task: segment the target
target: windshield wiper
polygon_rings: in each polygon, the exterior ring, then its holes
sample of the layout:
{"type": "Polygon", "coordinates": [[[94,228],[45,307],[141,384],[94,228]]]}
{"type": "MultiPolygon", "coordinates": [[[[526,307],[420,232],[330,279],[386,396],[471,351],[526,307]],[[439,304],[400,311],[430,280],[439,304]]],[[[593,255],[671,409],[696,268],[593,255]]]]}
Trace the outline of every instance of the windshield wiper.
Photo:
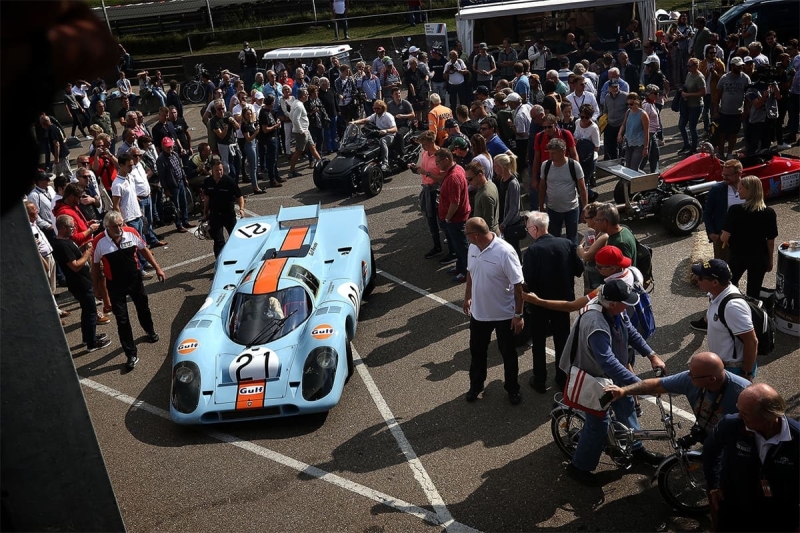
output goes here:
{"type": "Polygon", "coordinates": [[[260,344],[264,344],[270,342],[281,329],[288,319],[296,313],[298,309],[296,309],[287,316],[283,318],[270,323],[265,326],[251,341],[247,346],[248,348],[256,344],[258,340],[268,332],[270,328],[274,328],[274,331],[271,331],[271,336],[260,344]]]}

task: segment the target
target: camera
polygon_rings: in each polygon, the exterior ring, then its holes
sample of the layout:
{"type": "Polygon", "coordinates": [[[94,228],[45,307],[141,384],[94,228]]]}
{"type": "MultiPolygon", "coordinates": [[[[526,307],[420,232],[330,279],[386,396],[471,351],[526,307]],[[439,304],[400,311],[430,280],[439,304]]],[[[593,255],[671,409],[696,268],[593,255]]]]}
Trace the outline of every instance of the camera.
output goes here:
{"type": "Polygon", "coordinates": [[[686,449],[690,448],[695,444],[704,442],[707,436],[706,431],[697,424],[695,423],[690,429],[689,434],[676,440],[677,442],[682,448],[686,449]]]}
{"type": "Polygon", "coordinates": [[[758,65],[751,76],[753,83],[747,87],[755,87],[761,89],[765,88],[771,84],[777,84],[779,78],[781,74],[781,70],[779,67],[767,65],[758,65]]]}

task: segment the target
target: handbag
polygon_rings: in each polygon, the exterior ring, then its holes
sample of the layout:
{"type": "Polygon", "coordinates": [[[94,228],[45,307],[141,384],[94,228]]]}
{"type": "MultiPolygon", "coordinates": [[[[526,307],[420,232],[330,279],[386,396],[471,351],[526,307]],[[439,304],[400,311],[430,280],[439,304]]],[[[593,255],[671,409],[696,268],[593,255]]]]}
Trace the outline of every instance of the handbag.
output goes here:
{"type": "Polygon", "coordinates": [[[676,90],[675,94],[671,103],[671,109],[675,112],[679,112],[682,98],[682,91],[680,88],[676,90]]]}
{"type": "Polygon", "coordinates": [[[604,404],[601,400],[605,394],[605,388],[613,383],[611,379],[602,377],[595,377],[574,365],[578,345],[579,325],[582,316],[581,314],[575,324],[572,343],[570,349],[570,372],[564,387],[563,401],[566,405],[599,417],[604,417],[610,405],[610,401],[604,404]]]}
{"type": "Polygon", "coordinates": [[[608,113],[604,113],[598,117],[597,123],[600,131],[602,134],[607,125],[608,121],[608,113]]]}

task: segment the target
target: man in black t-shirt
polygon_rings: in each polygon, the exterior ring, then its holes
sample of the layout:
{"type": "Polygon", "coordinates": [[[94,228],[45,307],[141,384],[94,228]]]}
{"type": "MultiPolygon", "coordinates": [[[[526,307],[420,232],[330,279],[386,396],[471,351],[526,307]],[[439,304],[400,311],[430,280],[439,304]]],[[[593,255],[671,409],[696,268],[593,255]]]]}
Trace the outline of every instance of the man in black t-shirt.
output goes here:
{"type": "Polygon", "coordinates": [[[271,187],[281,187],[285,179],[279,177],[277,165],[278,149],[278,136],[281,129],[281,124],[274,116],[274,107],[275,97],[271,94],[267,94],[264,99],[264,103],[259,111],[258,122],[259,126],[258,141],[258,160],[261,174],[267,174],[271,187]]]}
{"type": "Polygon", "coordinates": [[[97,313],[89,264],[90,265],[93,252],[93,245],[91,241],[87,242],[83,247],[83,253],[71,238],[75,228],[74,219],[68,215],[61,215],[56,219],[57,237],[52,243],[54,259],[61,269],[66,279],[68,290],[79,303],[81,308],[81,325],[82,339],[89,353],[111,344],[106,334],[96,335],[97,313]]]}
{"type": "Polygon", "coordinates": [[[230,237],[236,224],[236,213],[234,202],[236,202],[239,211],[244,217],[244,200],[236,180],[227,175],[224,175],[222,161],[218,158],[212,159],[211,177],[205,179],[202,189],[204,196],[204,219],[209,223],[209,230],[214,241],[214,256],[218,257],[226,241],[223,230],[227,230],[230,237]]]}

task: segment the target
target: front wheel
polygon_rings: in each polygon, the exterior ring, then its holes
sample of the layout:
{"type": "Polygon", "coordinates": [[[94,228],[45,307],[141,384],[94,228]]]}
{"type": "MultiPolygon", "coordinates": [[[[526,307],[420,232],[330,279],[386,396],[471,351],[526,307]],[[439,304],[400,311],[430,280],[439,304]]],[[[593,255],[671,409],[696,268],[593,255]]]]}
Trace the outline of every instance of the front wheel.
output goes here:
{"type": "Polygon", "coordinates": [[[557,446],[568,458],[572,458],[576,449],[580,432],[584,426],[585,416],[582,412],[570,409],[565,408],[554,411],[551,415],[551,432],[557,446]]]}
{"type": "Polygon", "coordinates": [[[326,167],[330,162],[330,160],[326,158],[322,158],[314,167],[313,174],[313,181],[315,186],[320,190],[324,190],[328,187],[324,180],[323,175],[324,171],[326,167]]]}
{"type": "Polygon", "coordinates": [[[678,235],[687,235],[691,233],[699,226],[703,219],[703,209],[701,204],[696,198],[683,194],[675,194],[664,201],[661,207],[661,215],[662,221],[669,231],[678,235]]]}
{"type": "Polygon", "coordinates": [[[659,470],[658,479],[658,484],[661,495],[667,502],[677,510],[689,514],[703,514],[708,512],[709,507],[702,458],[698,455],[685,454],[682,461],[677,455],[670,456],[659,470]]]}
{"type": "Polygon", "coordinates": [[[205,89],[201,83],[195,80],[194,80],[185,84],[185,98],[191,103],[196,104],[200,103],[205,102],[206,98],[206,93],[205,89]]]}
{"type": "Polygon", "coordinates": [[[384,179],[383,172],[378,164],[373,163],[368,165],[362,173],[361,178],[361,188],[366,195],[370,197],[376,197],[382,190],[384,179]]]}

